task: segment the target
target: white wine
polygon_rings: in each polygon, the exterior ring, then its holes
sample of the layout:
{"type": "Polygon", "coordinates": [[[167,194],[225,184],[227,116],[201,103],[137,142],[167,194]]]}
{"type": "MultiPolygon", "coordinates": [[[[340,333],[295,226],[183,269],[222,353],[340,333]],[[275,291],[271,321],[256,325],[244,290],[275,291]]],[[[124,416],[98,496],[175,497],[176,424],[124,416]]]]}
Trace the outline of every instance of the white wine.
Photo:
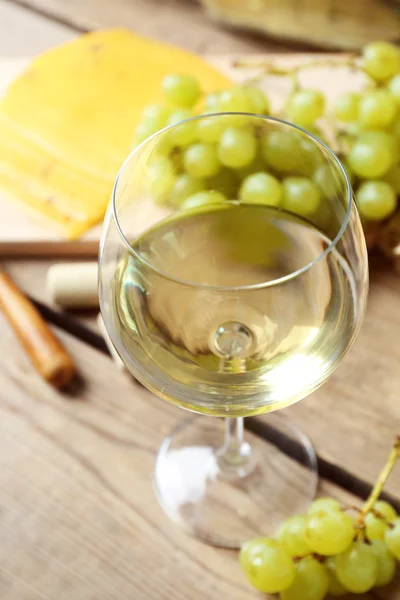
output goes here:
{"type": "Polygon", "coordinates": [[[231,203],[175,214],[144,233],[120,259],[113,282],[114,323],[122,357],[138,379],[159,395],[192,410],[219,416],[245,416],[277,409],[301,399],[324,382],[340,361],[356,334],[358,320],[354,278],[350,268],[337,249],[328,248],[331,242],[309,222],[279,209],[265,206],[231,203]]]}

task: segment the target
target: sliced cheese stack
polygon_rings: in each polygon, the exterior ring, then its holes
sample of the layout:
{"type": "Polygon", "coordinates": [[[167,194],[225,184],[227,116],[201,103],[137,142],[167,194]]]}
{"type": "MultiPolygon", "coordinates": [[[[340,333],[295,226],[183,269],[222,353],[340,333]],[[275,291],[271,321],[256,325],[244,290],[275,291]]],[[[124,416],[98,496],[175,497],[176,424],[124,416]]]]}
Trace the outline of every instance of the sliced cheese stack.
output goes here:
{"type": "Polygon", "coordinates": [[[160,98],[160,82],[167,73],[195,73],[206,93],[229,86],[230,81],[199,57],[178,48],[137,36],[123,28],[87,34],[43,54],[33,60],[25,72],[13,82],[0,103],[0,186],[9,196],[37,209],[50,220],[53,228],[71,238],[77,237],[103,218],[117,172],[132,148],[133,135],[144,107],[160,98]]]}

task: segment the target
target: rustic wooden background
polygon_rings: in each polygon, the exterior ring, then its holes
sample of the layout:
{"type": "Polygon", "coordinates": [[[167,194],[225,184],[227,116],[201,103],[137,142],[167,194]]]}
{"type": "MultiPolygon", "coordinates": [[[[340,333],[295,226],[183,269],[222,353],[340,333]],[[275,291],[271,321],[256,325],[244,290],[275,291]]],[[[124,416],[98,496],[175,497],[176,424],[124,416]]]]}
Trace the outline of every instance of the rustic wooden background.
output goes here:
{"type": "MultiPolygon", "coordinates": [[[[91,316],[63,314],[48,306],[44,285],[46,269],[52,260],[7,260],[3,265],[25,291],[38,302],[40,309],[74,356],[81,372],[82,383],[69,395],[62,395],[44,384],[33,371],[4,319],[0,315],[0,600],[156,600],[219,599],[244,600],[261,597],[250,589],[237,565],[236,553],[210,548],[186,536],[164,516],[154,496],[151,479],[156,450],[167,432],[184,417],[183,412],[156,398],[117,370],[109,357],[91,316]]],[[[322,474],[320,492],[354,503],[367,495],[400,425],[400,354],[400,277],[379,262],[372,269],[370,301],[365,325],[353,351],[327,384],[310,398],[287,410],[287,414],[312,437],[318,452],[322,474]]],[[[209,22],[196,2],[189,0],[0,0],[0,56],[29,56],[93,28],[124,25],[136,31],[204,53],[287,51],[285,46],[218,28],[209,22]]],[[[399,581],[389,588],[359,598],[389,600],[400,599],[399,581]]],[[[398,468],[388,483],[387,491],[400,510],[400,479],[398,468]]],[[[256,430],[267,416],[251,422],[256,430]]]]}

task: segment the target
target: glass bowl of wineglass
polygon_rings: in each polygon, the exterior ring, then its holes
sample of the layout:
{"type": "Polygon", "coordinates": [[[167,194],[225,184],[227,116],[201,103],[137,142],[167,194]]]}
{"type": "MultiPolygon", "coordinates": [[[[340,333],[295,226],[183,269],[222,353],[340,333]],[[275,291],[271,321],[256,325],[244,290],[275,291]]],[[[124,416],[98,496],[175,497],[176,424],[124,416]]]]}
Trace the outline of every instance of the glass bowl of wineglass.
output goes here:
{"type": "Polygon", "coordinates": [[[201,116],[162,130],[135,148],[120,170],[105,220],[100,252],[99,291],[103,319],[116,350],[133,376],[158,396],[201,416],[187,419],[163,442],[157,458],[154,480],[157,497],[165,512],[188,532],[214,545],[235,548],[251,536],[267,532],[289,513],[300,512],[314,493],[317,479],[315,454],[307,437],[276,412],[304,398],[319,387],[333,373],[356,338],[364,314],[368,285],[367,256],[362,228],[346,172],[337,157],[318,138],[284,121],[255,115],[230,113],[201,116]],[[249,417],[250,431],[245,432],[242,418],[249,417]],[[262,420],[253,417],[273,412],[262,420]]]}

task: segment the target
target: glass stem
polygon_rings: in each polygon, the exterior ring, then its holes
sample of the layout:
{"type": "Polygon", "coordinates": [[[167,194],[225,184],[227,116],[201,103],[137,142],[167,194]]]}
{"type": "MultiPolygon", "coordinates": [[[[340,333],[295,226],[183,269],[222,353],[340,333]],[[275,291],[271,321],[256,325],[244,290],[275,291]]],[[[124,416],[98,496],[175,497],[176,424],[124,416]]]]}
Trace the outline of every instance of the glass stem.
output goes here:
{"type": "Polygon", "coordinates": [[[244,441],[244,420],[243,416],[238,418],[225,418],[225,434],[224,443],[219,454],[220,461],[228,468],[241,468],[248,463],[251,452],[251,448],[249,444],[244,441]]]}

